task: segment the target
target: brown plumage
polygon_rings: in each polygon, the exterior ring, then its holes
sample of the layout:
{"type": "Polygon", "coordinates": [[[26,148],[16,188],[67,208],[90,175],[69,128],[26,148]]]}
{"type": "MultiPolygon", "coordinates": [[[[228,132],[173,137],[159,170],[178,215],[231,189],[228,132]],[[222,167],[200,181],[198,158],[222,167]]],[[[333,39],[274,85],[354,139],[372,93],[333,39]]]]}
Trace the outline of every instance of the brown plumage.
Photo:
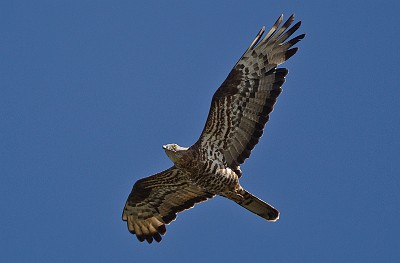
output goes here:
{"type": "Polygon", "coordinates": [[[296,53],[298,48],[290,48],[304,38],[303,34],[286,41],[300,26],[300,22],[289,28],[294,19],[293,15],[280,27],[282,15],[262,40],[263,27],[250,46],[236,64],[226,79],[215,93],[212,99],[210,110],[204,129],[198,141],[189,148],[184,148],[175,144],[171,144],[163,146],[168,156],[173,162],[174,166],[164,171],[152,176],[138,180],[134,185],[125,205],[123,212],[122,219],[127,222],[129,231],[141,241],[145,240],[150,243],[154,240],[159,243],[166,232],[165,225],[176,219],[177,213],[192,207],[197,203],[202,202],[216,195],[222,196],[234,201],[243,207],[269,221],[276,221],[279,217],[279,212],[270,205],[243,189],[239,183],[239,179],[242,174],[240,167],[249,156],[262,135],[265,126],[287,75],[287,69],[277,67],[296,53]]]}

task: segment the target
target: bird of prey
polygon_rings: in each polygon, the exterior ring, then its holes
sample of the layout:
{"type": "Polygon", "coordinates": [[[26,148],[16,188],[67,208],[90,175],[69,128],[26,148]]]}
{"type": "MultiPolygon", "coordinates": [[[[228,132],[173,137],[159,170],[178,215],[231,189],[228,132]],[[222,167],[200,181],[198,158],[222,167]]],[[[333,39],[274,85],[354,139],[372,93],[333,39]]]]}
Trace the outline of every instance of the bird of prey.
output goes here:
{"type": "Polygon", "coordinates": [[[287,68],[276,68],[295,54],[299,48],[293,46],[305,37],[305,33],[286,41],[300,26],[301,21],[290,27],[294,19],[294,14],[281,26],[283,16],[281,15],[263,39],[264,26],[213,96],[209,113],[205,126],[197,142],[187,149],[176,144],[169,144],[162,146],[167,155],[174,164],[171,168],[151,176],[138,180],[134,185],[123,210],[122,219],[127,222],[128,230],[142,242],[146,240],[149,244],[154,240],[159,243],[166,232],[166,225],[175,219],[178,212],[191,208],[196,204],[207,200],[217,195],[227,198],[263,218],[269,221],[276,221],[279,217],[279,212],[272,206],[248,192],[239,184],[239,179],[242,175],[240,167],[248,157],[262,135],[263,130],[275,103],[282,90],[282,86],[288,73],[287,68]]]}

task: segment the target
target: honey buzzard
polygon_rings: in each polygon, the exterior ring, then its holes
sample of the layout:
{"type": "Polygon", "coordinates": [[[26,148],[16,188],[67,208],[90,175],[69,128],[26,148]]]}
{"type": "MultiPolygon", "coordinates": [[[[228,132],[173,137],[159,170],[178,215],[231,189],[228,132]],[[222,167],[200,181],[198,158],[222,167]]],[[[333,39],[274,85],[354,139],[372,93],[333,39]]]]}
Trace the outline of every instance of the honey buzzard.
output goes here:
{"type": "Polygon", "coordinates": [[[242,173],[239,166],[249,157],[252,150],[259,141],[277,98],[281,92],[285,77],[289,73],[286,68],[276,68],[295,54],[298,49],[291,47],[304,38],[303,34],[286,41],[300,26],[301,21],[289,28],[294,20],[294,14],[280,27],[283,17],[279,17],[267,34],[261,39],[265,29],[264,26],[260,31],[249,47],[233,68],[226,79],[213,96],[209,113],[205,126],[197,142],[188,149],[174,144],[163,145],[165,152],[174,164],[171,168],[154,175],[138,180],[134,185],[123,210],[122,219],[127,222],[128,230],[137,237],[140,242],[145,240],[150,244],[153,240],[160,242],[166,231],[166,225],[175,219],[178,212],[191,208],[197,203],[205,201],[217,195],[225,197],[233,201],[252,212],[269,221],[276,221],[279,217],[279,213],[275,208],[243,189],[239,182],[242,173]]]}

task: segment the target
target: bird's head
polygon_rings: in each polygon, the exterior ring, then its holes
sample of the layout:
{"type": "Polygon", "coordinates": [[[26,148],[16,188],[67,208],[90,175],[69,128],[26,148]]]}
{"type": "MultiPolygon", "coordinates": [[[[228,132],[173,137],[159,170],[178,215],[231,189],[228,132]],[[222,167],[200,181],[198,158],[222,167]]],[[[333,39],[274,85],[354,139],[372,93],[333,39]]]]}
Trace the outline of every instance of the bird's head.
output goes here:
{"type": "Polygon", "coordinates": [[[166,153],[169,158],[176,164],[177,164],[183,155],[183,153],[189,148],[182,147],[176,144],[167,144],[162,146],[166,153]]]}

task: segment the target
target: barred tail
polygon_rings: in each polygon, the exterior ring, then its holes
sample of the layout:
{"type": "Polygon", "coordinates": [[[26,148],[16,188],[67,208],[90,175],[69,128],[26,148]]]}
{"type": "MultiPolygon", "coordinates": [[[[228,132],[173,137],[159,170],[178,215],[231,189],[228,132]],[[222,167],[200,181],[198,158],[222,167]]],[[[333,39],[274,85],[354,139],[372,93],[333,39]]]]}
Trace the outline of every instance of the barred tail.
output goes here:
{"type": "Polygon", "coordinates": [[[269,221],[273,221],[273,222],[279,219],[279,211],[267,203],[255,196],[243,189],[243,193],[241,193],[243,197],[243,198],[240,202],[239,200],[235,201],[237,203],[248,210],[252,212],[269,221]]]}

